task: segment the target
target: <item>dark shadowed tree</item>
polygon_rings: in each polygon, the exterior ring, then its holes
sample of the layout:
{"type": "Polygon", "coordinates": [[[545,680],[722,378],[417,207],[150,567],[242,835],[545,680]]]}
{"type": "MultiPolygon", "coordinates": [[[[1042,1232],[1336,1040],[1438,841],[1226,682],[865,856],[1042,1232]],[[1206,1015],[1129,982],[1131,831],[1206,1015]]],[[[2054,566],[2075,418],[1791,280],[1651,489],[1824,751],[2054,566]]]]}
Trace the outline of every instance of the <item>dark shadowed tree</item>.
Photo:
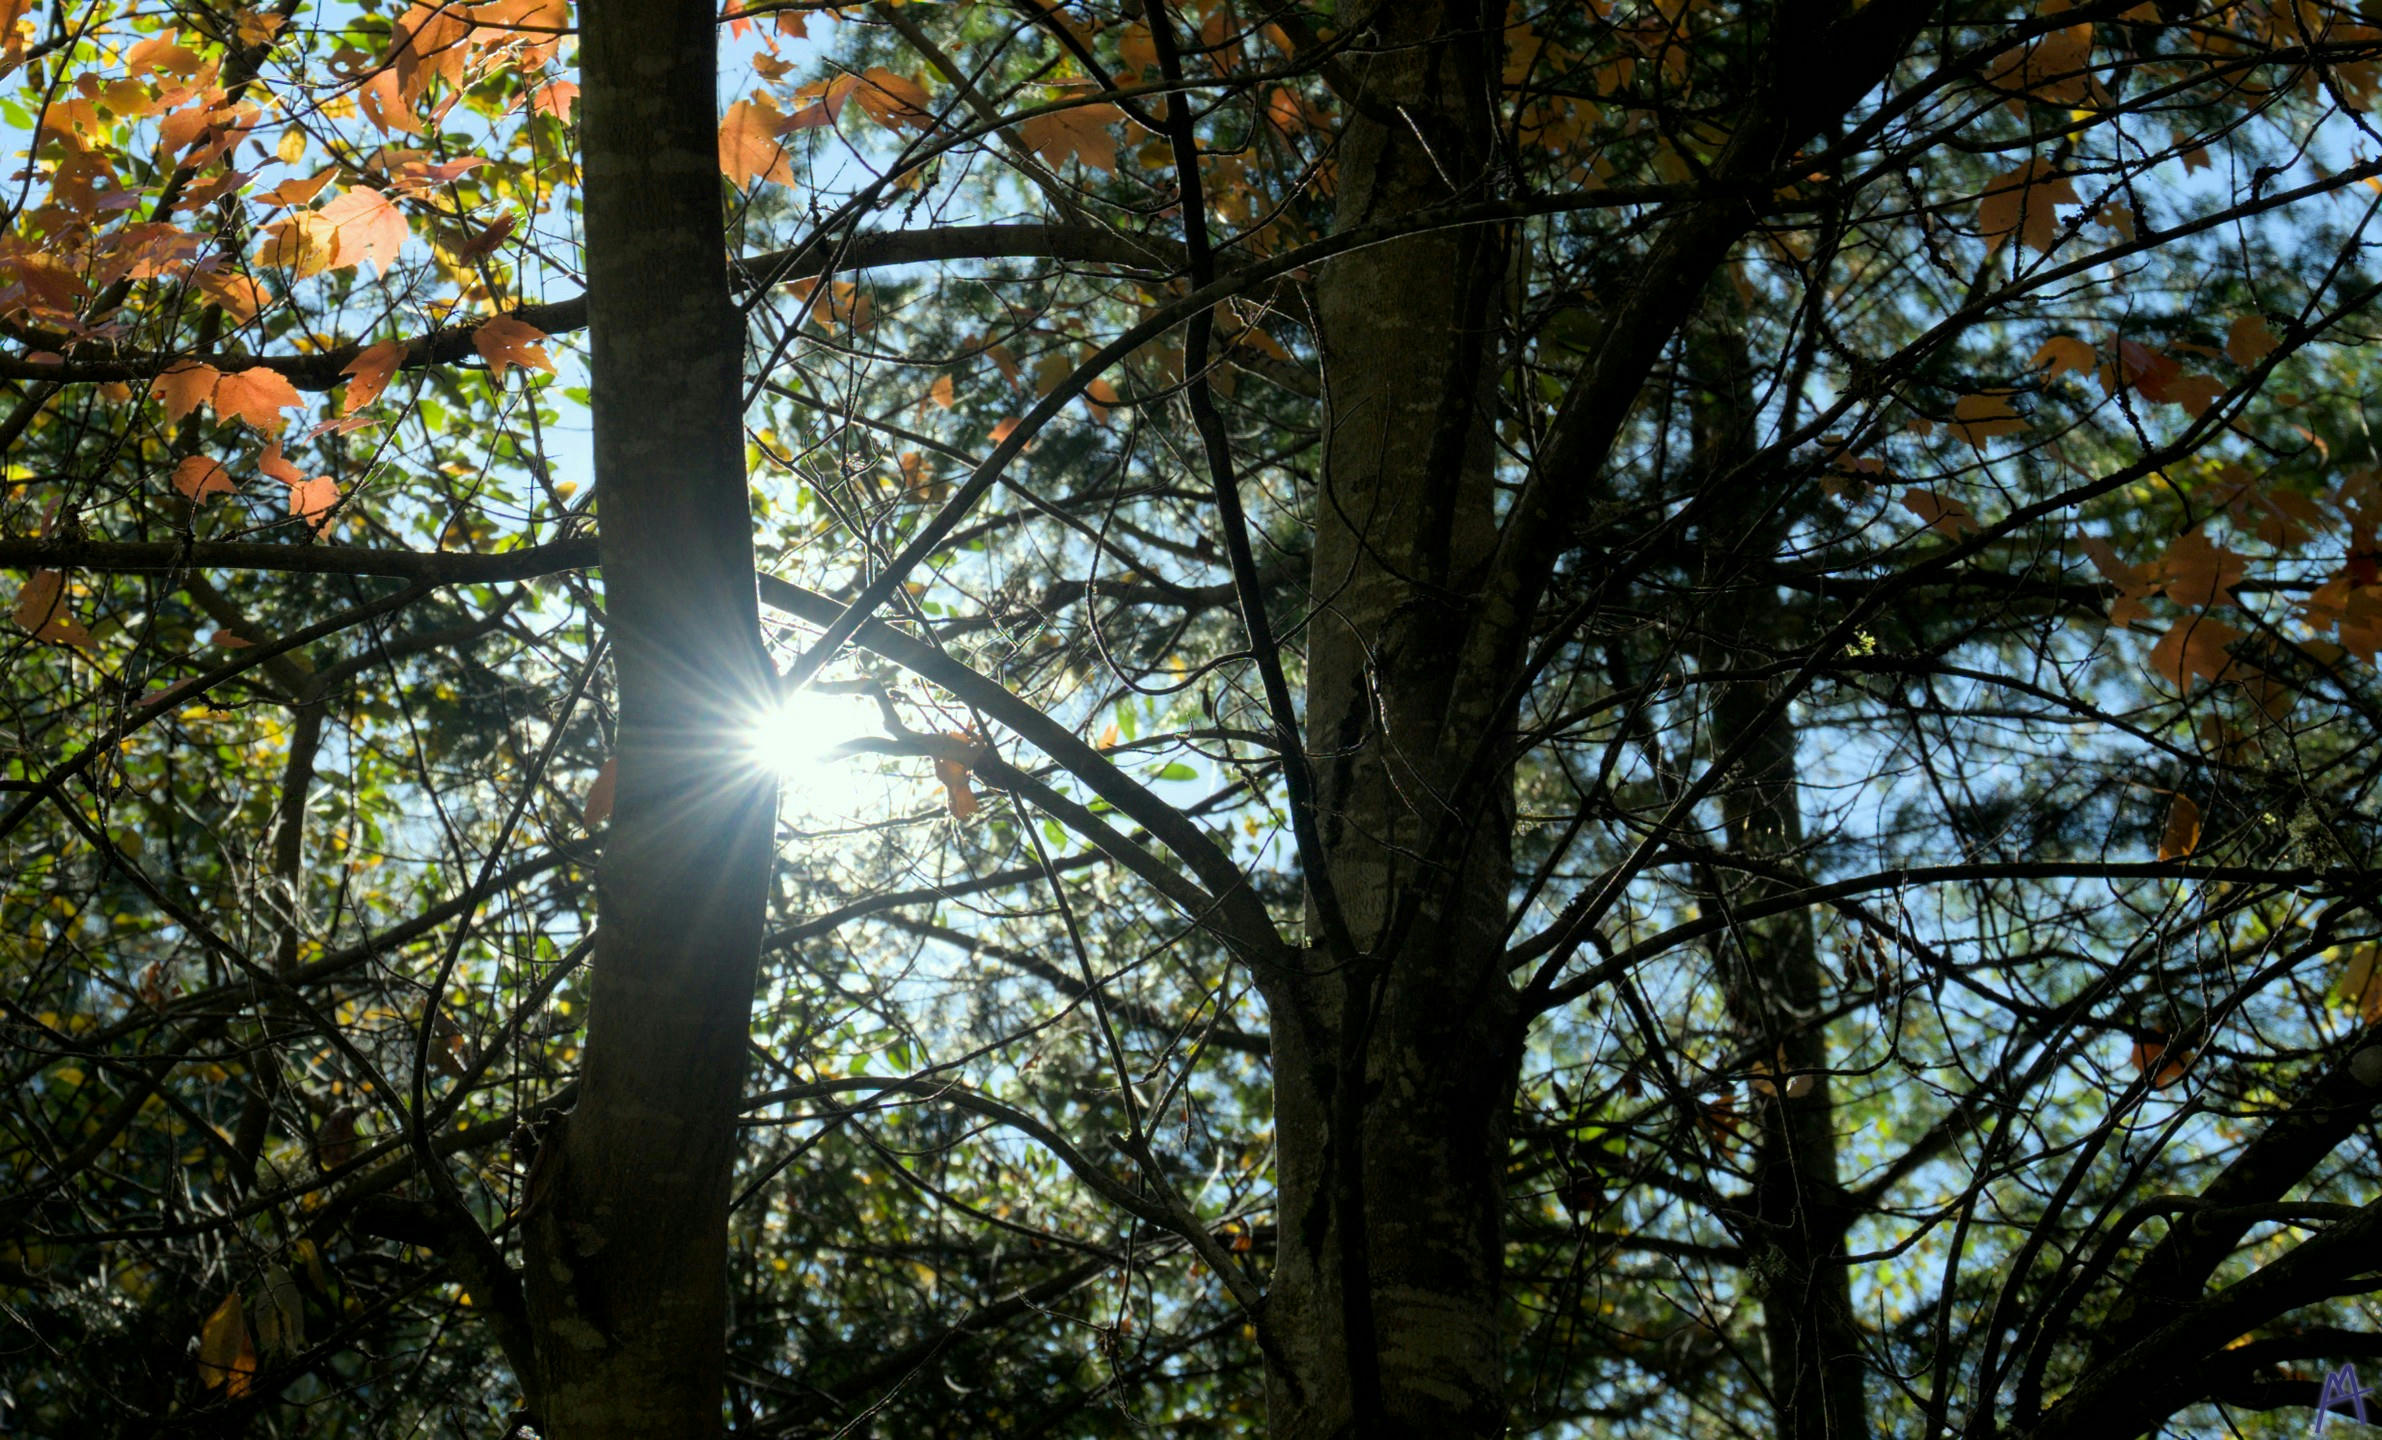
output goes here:
{"type": "Polygon", "coordinates": [[[2029,1436],[2301,1433],[2342,1364],[2382,1360],[2382,1220],[2366,1181],[2380,1154],[2382,478],[2367,415],[2382,32],[2338,4],[1740,0],[733,4],[638,0],[0,6],[14,174],[0,237],[0,562],[19,578],[0,658],[0,1332],[10,1429],[33,1435],[1048,1436],[2029,1436]]]}

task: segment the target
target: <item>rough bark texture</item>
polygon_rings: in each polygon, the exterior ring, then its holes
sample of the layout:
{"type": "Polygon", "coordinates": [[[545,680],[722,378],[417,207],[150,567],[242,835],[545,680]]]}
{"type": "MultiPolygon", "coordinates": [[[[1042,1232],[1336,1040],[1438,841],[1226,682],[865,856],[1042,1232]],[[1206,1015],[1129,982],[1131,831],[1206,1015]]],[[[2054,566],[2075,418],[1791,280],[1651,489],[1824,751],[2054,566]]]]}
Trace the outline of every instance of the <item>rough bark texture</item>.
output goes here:
{"type": "MultiPolygon", "coordinates": [[[[1491,389],[1504,261],[1500,234],[1474,228],[1405,240],[1333,260],[1318,282],[1331,437],[1316,520],[1306,719],[1323,854],[1344,911],[1348,954],[1325,942],[1273,997],[1283,1236],[1267,1315],[1275,1343],[1269,1400],[1276,1437],[1489,1436],[1504,1433],[1499,1287],[1504,1122],[1514,1077],[1515,1003],[1500,966],[1510,860],[1511,774],[1504,766],[1468,796],[1450,793],[1474,745],[1509,733],[1513,719],[1494,692],[1460,685],[1459,654],[1495,544],[1491,389]]],[[[1500,6],[1449,2],[1384,8],[1376,48],[1352,65],[1366,87],[1340,153],[1341,224],[1359,224],[1490,192],[1500,6]]]]}
{"type": "Polygon", "coordinates": [[[585,222],[601,557],[618,690],[617,795],[600,875],[586,1064],[578,1106],[542,1145],[530,1182],[527,1273],[546,1408],[542,1432],[554,1438],[701,1436],[719,1431],[724,1360],[726,1211],[770,853],[775,783],[739,743],[773,686],[760,642],[740,415],[741,322],[730,300],[717,163],[713,6],[693,0],[591,0],[582,13],[585,222]]]}
{"type": "MultiPolygon", "coordinates": [[[[1822,970],[1807,908],[1733,925],[1718,958],[1725,1000],[1742,1042],[1776,1078],[1755,1087],[1751,1119],[1755,1149],[1749,1212],[1738,1220],[1739,1237],[1750,1259],[1747,1282],[1761,1304],[1776,1435],[1794,1440],[1863,1440],[1868,1434],[1860,1340],[1843,1252],[1848,1206],[1838,1175],[1822,970]]],[[[1751,472],[1758,403],[1730,288],[1716,285],[1706,316],[1687,330],[1699,471],[1716,517],[1704,536],[1709,625],[1698,662],[1707,675],[1764,669],[1795,642],[1796,616],[1749,568],[1780,554],[1790,532],[1779,499],[1789,492],[1751,472]]],[[[1709,888],[1716,908],[1762,902],[1792,887],[1759,876],[1761,868],[1802,866],[1805,840],[1797,770],[1798,728],[1768,686],[1743,682],[1716,686],[1709,735],[1715,756],[1746,748],[1720,799],[1727,852],[1748,862],[1747,872],[1718,871],[1709,888]]]]}

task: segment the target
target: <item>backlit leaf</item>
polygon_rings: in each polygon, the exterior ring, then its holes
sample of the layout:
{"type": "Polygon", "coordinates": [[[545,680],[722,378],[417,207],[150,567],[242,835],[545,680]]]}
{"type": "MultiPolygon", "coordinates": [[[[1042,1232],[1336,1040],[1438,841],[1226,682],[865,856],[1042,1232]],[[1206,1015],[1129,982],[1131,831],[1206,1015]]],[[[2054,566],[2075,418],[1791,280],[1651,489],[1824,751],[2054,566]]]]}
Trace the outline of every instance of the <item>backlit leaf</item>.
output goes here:
{"type": "Polygon", "coordinates": [[[546,338],[546,333],[514,317],[498,316],[484,322],[473,332],[474,346],[487,361],[493,378],[501,379],[509,366],[515,366],[555,374],[555,366],[544,349],[535,343],[546,338]]]}

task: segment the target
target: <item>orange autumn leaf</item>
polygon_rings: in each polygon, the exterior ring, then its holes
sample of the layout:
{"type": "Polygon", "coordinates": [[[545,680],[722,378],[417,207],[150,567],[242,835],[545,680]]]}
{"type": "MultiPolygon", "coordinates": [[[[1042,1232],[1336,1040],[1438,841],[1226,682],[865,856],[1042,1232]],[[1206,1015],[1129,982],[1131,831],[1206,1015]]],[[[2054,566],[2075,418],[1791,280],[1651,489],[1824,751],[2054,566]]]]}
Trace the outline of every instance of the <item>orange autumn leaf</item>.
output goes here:
{"type": "Polygon", "coordinates": [[[259,469],[269,478],[276,479],[290,485],[302,483],[305,478],[302,471],[284,457],[281,441],[275,439],[259,457],[259,469]]]}
{"type": "Polygon", "coordinates": [[[2158,858],[2163,862],[2189,857],[2196,850],[2201,834],[2202,819],[2198,805],[2187,796],[2177,792],[2172,798],[2158,852],[2158,858]]]}
{"type": "Polygon", "coordinates": [[[2179,605],[2202,609],[2235,603],[2229,588],[2245,576],[2248,559],[2210,541],[2202,531],[2193,530],[2172,540],[2161,562],[2166,594],[2179,605]]]}
{"type": "Polygon", "coordinates": [[[2109,615],[2110,623],[2122,627],[2147,616],[2149,612],[2143,601],[2161,589],[2154,565],[2126,565],[2108,543],[2096,537],[2087,536],[2080,540],[2080,546],[2101,574],[2116,590],[2109,615]]]}
{"type": "Polygon", "coordinates": [[[2059,175],[2051,163],[2037,156],[2017,168],[1992,178],[1979,202],[1978,229],[1990,249],[1997,248],[2006,237],[2016,232],[2024,244],[2042,253],[2052,248],[2057,238],[2056,206],[2079,204],[2070,180],[2059,175]]]}
{"type": "Polygon", "coordinates": [[[474,331],[474,346],[489,364],[492,377],[501,380],[509,366],[538,370],[550,375],[556,373],[554,364],[537,341],[547,338],[546,333],[514,317],[498,316],[484,322],[474,331]]]}
{"type": "Polygon", "coordinates": [[[2045,380],[2070,370],[2085,371],[2096,367],[2099,353],[2089,344],[2073,336],[2058,335],[2050,338],[2037,350],[2030,363],[2030,368],[2044,370],[2045,380]]]}
{"type": "Polygon", "coordinates": [[[2172,1054],[2164,1036],[2136,1039],[2131,1047],[2130,1060],[2137,1073],[2153,1072],[2151,1082],[2154,1089],[2163,1090],[2180,1081],[2193,1057],[2190,1051],[2172,1054]]]}
{"type": "Polygon", "coordinates": [[[954,377],[947,373],[937,378],[930,389],[929,398],[933,404],[942,409],[952,409],[956,403],[956,390],[954,377]]]}
{"type": "Polygon", "coordinates": [[[1972,447],[1980,447],[1985,439],[2021,432],[2029,428],[2028,422],[2010,407],[2009,392],[1987,392],[1962,396],[1955,404],[1952,429],[1972,447]]]}
{"type": "Polygon", "coordinates": [[[342,407],[342,414],[351,414],[377,400],[401,363],[409,347],[403,341],[386,341],[367,347],[359,352],[340,373],[353,378],[347,387],[342,407]]]}
{"type": "Polygon", "coordinates": [[[294,207],[307,204],[329,184],[336,174],[336,168],[327,168],[310,178],[292,178],[284,181],[270,190],[262,192],[254,198],[266,204],[283,207],[294,207]]]}
{"type": "Polygon", "coordinates": [[[250,276],[218,272],[201,275],[197,281],[199,292],[220,307],[235,325],[244,324],[255,316],[271,299],[269,292],[250,276]]]}
{"type": "Polygon", "coordinates": [[[178,422],[199,405],[207,402],[214,392],[221,375],[215,368],[198,362],[182,361],[172,366],[153,379],[150,395],[164,399],[168,424],[178,422]]]}
{"type": "Polygon", "coordinates": [[[1117,139],[1113,127],[1125,117],[1122,110],[1112,104],[1078,106],[1033,117],[1019,124],[1017,133],[1024,144],[1053,169],[1061,168],[1071,159],[1080,159],[1087,167],[1113,174],[1116,168],[1117,139]]]}
{"type": "Polygon", "coordinates": [[[223,375],[215,387],[210,405],[220,417],[239,419],[253,428],[268,434],[278,434],[285,422],[281,409],[304,406],[304,399],[284,376],[267,367],[259,366],[223,375]]]}
{"type": "Polygon", "coordinates": [[[867,115],[878,124],[892,128],[925,128],[932,120],[927,93],[916,82],[881,67],[869,67],[851,85],[849,93],[867,115]]]}
{"type": "Polygon", "coordinates": [[[345,269],[369,260],[378,274],[386,274],[393,265],[410,229],[403,213],[379,191],[365,186],[350,190],[316,212],[319,222],[329,224],[332,240],[328,265],[334,269],[345,269]]]}
{"type": "Polygon", "coordinates": [[[2235,319],[2229,324],[2225,350],[2226,355],[2237,364],[2247,367],[2258,363],[2280,345],[2262,315],[2247,315],[2235,319]]]}
{"type": "Polygon", "coordinates": [[[60,571],[44,569],[35,571],[22,588],[12,609],[14,623],[38,640],[90,648],[93,638],[82,624],[70,614],[64,592],[65,577],[60,571]]]}
{"type": "MultiPolygon", "coordinates": [[[[945,790],[948,813],[956,820],[965,821],[978,813],[980,806],[969,780],[970,764],[960,758],[938,757],[933,762],[934,774],[945,790]]],[[[956,740],[965,740],[965,736],[952,736],[956,740]]]]}
{"type": "Polygon", "coordinates": [[[190,455],[179,461],[171,477],[171,484],[176,491],[195,504],[202,504],[213,495],[235,493],[235,483],[225,468],[213,459],[200,455],[190,455]]]}
{"type": "Polygon", "coordinates": [[[2152,650],[2147,663],[2152,672],[2174,685],[2179,690],[2188,690],[2196,678],[2219,679],[2234,664],[2228,648],[2241,637],[2241,633],[2213,619],[2202,617],[2188,618],[2168,631],[2152,650]]]}
{"type": "Polygon", "coordinates": [[[746,99],[730,104],[718,130],[718,159],[723,175],[740,190],[751,190],[756,180],[767,180],[791,188],[796,182],[787,157],[777,138],[786,123],[774,110],[746,99]]]}
{"type": "Polygon", "coordinates": [[[336,482],[326,475],[291,483],[288,497],[290,518],[303,521],[319,536],[327,529],[340,496],[336,482]]]}

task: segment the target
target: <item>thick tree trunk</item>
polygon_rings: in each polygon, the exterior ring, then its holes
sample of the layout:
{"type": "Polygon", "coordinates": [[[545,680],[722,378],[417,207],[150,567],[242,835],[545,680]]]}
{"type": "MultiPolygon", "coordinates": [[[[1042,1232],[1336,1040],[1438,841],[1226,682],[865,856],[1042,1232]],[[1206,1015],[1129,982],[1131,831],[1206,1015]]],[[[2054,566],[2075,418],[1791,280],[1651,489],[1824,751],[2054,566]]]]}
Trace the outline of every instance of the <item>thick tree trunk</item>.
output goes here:
{"type": "MultiPolygon", "coordinates": [[[[1333,260],[1318,281],[1331,436],[1319,500],[1308,647],[1306,746],[1315,774],[1320,843],[1346,923],[1343,949],[1318,912],[1307,972],[1273,991],[1282,1238],[1269,1306],[1271,1432],[1279,1439],[1494,1436],[1504,1432],[1500,1299],[1503,1139],[1520,1033],[1500,960],[1510,878],[1511,774],[1502,769],[1463,797],[1450,793],[1473,747],[1508,735],[1513,719],[1494,693],[1459,685],[1461,648],[1495,543],[1492,390],[1505,239],[1493,230],[1470,229],[1405,240],[1333,260]]],[[[1366,86],[1340,151],[1341,224],[1359,224],[1489,192],[1501,13],[1477,1],[1384,7],[1375,49],[1351,63],[1366,86]]]]}
{"type": "Polygon", "coordinates": [[[729,298],[716,145],[714,6],[707,0],[589,0],[582,12],[584,200],[601,559],[619,699],[616,799],[601,869],[585,1068],[578,1105],[541,1147],[530,1187],[526,1269],[546,1405],[542,1432],[555,1440],[708,1435],[720,1430],[725,1348],[726,1211],[771,848],[775,784],[741,744],[774,681],[759,636],[741,422],[742,323],[729,298]]]}
{"type": "MultiPolygon", "coordinates": [[[[1740,1037],[1775,1077],[1755,1086],[1753,1194],[1740,1238],[1750,1258],[1748,1285],[1761,1304],[1776,1434],[1786,1440],[1865,1440],[1868,1434],[1860,1337],[1842,1257],[1848,1211],[1838,1177],[1822,991],[1823,977],[1809,912],[1799,910],[1731,926],[1719,957],[1723,995],[1740,1037]]],[[[1738,469],[1754,455],[1757,403],[1732,294],[1725,283],[1713,287],[1713,314],[1687,328],[1699,467],[1705,487],[1723,487],[1705,540],[1708,630],[1700,645],[1699,666],[1708,674],[1765,669],[1793,640],[1794,617],[1750,569],[1776,557],[1788,532],[1778,489],[1738,469]]],[[[1800,866],[1805,843],[1797,770],[1797,727],[1762,684],[1720,684],[1709,727],[1715,757],[1748,746],[1721,794],[1728,851],[1758,866],[1800,866]]],[[[1722,872],[1714,877],[1712,903],[1723,908],[1760,901],[1787,888],[1753,874],[1722,872]]]]}

